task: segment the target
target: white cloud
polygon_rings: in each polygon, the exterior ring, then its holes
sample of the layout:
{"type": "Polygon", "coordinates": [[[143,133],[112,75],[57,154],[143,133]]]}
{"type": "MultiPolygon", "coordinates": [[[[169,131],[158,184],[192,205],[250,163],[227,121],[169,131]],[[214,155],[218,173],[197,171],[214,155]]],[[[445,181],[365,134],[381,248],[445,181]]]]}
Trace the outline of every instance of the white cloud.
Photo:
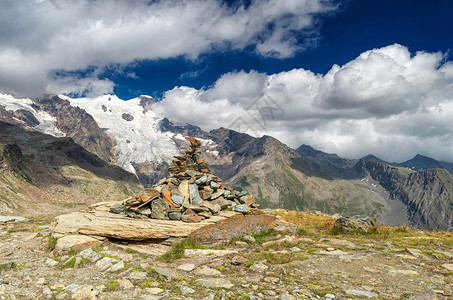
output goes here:
{"type": "Polygon", "coordinates": [[[275,137],[293,147],[297,147],[304,143],[327,152],[334,152],[349,158],[356,158],[372,153],[386,160],[404,161],[418,153],[453,162],[453,99],[453,63],[446,60],[442,53],[417,52],[413,56],[404,45],[393,45],[368,51],[343,66],[335,66],[324,76],[302,69],[297,69],[267,76],[253,71],[248,73],[242,71],[225,74],[208,90],[198,90],[180,87],[166,93],[164,99],[154,107],[174,120],[191,123],[207,129],[217,128],[221,126],[244,130],[248,128],[248,133],[256,135],[268,134],[275,137]]]}
{"type": "MultiPolygon", "coordinates": [[[[181,56],[196,58],[201,53],[219,48],[236,49],[251,47],[264,56],[288,57],[309,46],[317,40],[316,22],[312,16],[331,11],[335,9],[327,0],[272,0],[254,1],[247,7],[242,5],[230,7],[219,0],[172,0],[158,1],[136,0],[131,1],[113,0],[82,0],[78,1],[66,0],[41,1],[29,0],[20,1],[6,0],[0,3],[0,91],[24,95],[39,95],[46,90],[50,91],[61,84],[52,82],[54,70],[78,70],[93,66],[102,68],[114,64],[125,65],[141,59],[163,59],[181,56]],[[294,31],[303,36],[302,40],[293,39],[294,31]]],[[[88,80],[96,86],[103,86],[106,82],[94,83],[95,77],[88,80]]],[[[110,86],[106,85],[106,92],[110,91],[110,86]]],[[[84,90],[74,90],[73,93],[79,93],[84,90]]],[[[79,85],[84,88],[83,82],[79,85]]]]}

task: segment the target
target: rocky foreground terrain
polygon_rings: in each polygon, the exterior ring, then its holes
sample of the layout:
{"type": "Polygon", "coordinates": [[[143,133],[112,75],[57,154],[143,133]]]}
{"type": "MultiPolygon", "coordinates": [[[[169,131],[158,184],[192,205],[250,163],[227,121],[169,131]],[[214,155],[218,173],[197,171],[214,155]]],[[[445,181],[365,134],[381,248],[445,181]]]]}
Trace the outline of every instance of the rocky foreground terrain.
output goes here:
{"type": "MultiPolygon", "coordinates": [[[[404,227],[383,227],[371,233],[342,233],[332,227],[336,218],[316,212],[295,212],[280,210],[268,211],[263,216],[290,222],[295,226],[278,226],[265,230],[230,237],[227,242],[213,244],[206,240],[203,244],[195,241],[196,234],[180,240],[129,241],[100,238],[64,242],[62,237],[49,229],[48,221],[2,218],[0,222],[0,299],[224,299],[453,299],[453,233],[420,231],[404,227]]],[[[203,236],[208,236],[212,227],[204,227],[203,236]]]]}

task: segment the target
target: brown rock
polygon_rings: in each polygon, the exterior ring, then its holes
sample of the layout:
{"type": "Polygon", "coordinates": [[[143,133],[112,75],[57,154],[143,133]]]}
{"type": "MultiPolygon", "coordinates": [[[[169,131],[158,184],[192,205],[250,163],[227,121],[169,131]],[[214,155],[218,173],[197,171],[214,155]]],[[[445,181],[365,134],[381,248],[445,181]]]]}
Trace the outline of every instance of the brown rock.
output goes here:
{"type": "Polygon", "coordinates": [[[183,215],[182,217],[182,221],[188,223],[197,223],[201,221],[202,220],[200,216],[196,215],[183,215]]]}
{"type": "Polygon", "coordinates": [[[234,217],[220,221],[215,224],[208,225],[191,233],[190,237],[203,243],[212,244],[216,244],[229,243],[233,238],[242,236],[247,233],[254,232],[258,232],[274,228],[279,221],[276,216],[270,215],[236,215],[234,217]]]}
{"type": "Polygon", "coordinates": [[[203,201],[200,205],[201,207],[205,207],[209,209],[209,211],[213,214],[217,214],[221,209],[220,205],[207,201],[203,201]]]}
{"type": "Polygon", "coordinates": [[[252,215],[260,215],[264,214],[264,211],[260,210],[261,209],[252,208],[248,210],[247,213],[247,214],[252,215]]]}
{"type": "Polygon", "coordinates": [[[202,172],[207,173],[211,172],[208,170],[210,169],[203,168],[199,170],[202,172]]]}
{"type": "Polygon", "coordinates": [[[220,197],[210,202],[213,204],[219,205],[222,208],[220,209],[225,209],[231,206],[232,206],[233,202],[229,201],[222,197],[220,197]]]}
{"type": "Polygon", "coordinates": [[[196,213],[190,208],[188,208],[184,213],[184,215],[189,215],[187,216],[196,215],[196,213]]]}
{"type": "Polygon", "coordinates": [[[166,201],[169,206],[170,207],[174,208],[179,207],[176,203],[175,204],[171,198],[172,194],[169,190],[165,190],[162,192],[162,196],[165,201],[166,201]]]}
{"type": "Polygon", "coordinates": [[[210,219],[208,218],[212,217],[212,213],[211,212],[207,212],[203,211],[203,212],[198,213],[198,215],[206,219],[210,219]]]}
{"type": "MultiPolygon", "coordinates": [[[[202,165],[206,166],[206,169],[210,169],[208,161],[206,158],[202,158],[198,161],[198,165],[200,166],[202,165]]],[[[201,167],[200,170],[202,169],[201,167]]]]}
{"type": "Polygon", "coordinates": [[[248,260],[242,256],[238,255],[237,255],[233,257],[231,263],[234,265],[239,265],[244,264],[248,262],[248,260]]]}
{"type": "Polygon", "coordinates": [[[186,137],[184,138],[190,142],[192,147],[195,148],[199,148],[201,145],[201,141],[195,138],[191,137],[186,137]]]}
{"type": "Polygon", "coordinates": [[[151,198],[152,198],[159,195],[160,193],[159,191],[154,188],[147,188],[143,191],[145,191],[146,195],[150,197],[151,198]]]}
{"type": "Polygon", "coordinates": [[[199,190],[199,194],[201,198],[205,200],[210,199],[212,192],[211,192],[204,190],[199,190]]]}

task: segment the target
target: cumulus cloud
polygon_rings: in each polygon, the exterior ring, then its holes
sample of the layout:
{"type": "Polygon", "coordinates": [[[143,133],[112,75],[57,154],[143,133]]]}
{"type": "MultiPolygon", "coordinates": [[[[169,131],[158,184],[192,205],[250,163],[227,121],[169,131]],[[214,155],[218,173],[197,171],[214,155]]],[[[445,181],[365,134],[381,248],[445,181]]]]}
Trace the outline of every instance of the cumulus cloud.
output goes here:
{"type": "MultiPolygon", "coordinates": [[[[93,67],[103,68],[113,64],[125,65],[138,60],[151,59],[163,59],[181,56],[196,58],[202,53],[217,49],[238,49],[251,48],[261,55],[282,58],[291,56],[316,42],[317,36],[315,16],[336,9],[328,0],[273,0],[253,1],[247,6],[240,0],[238,5],[230,6],[219,0],[171,0],[159,1],[137,0],[128,1],[116,0],[82,0],[78,1],[66,0],[26,0],[22,1],[6,0],[0,3],[0,91],[22,95],[38,95],[46,91],[59,91],[62,79],[53,77],[55,70],[71,71],[93,67]]],[[[95,84],[96,76],[88,79],[89,83],[99,88],[105,86],[105,91],[100,88],[98,92],[110,92],[112,86],[103,80],[95,84]]],[[[84,82],[72,84],[71,94],[81,94],[86,88],[86,78],[80,78],[84,82]]]]}
{"type": "Polygon", "coordinates": [[[163,100],[155,105],[156,109],[173,119],[198,125],[206,129],[217,128],[221,126],[244,131],[257,136],[265,134],[273,136],[293,147],[297,147],[304,143],[324,151],[337,153],[350,158],[357,158],[372,153],[386,160],[404,161],[418,153],[453,162],[453,92],[453,62],[446,60],[445,54],[421,52],[411,54],[407,48],[398,44],[364,52],[355,59],[342,66],[334,65],[326,75],[315,74],[305,69],[296,69],[276,74],[268,75],[255,72],[236,72],[225,74],[211,87],[205,90],[200,90],[178,87],[166,93],[163,100]]]}

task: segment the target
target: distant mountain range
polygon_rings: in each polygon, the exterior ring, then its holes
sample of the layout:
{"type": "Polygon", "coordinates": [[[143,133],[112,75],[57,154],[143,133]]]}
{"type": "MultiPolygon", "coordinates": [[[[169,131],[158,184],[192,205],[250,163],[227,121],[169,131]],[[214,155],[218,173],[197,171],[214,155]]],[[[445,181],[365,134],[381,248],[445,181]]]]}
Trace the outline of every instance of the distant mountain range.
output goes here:
{"type": "MultiPolygon", "coordinates": [[[[416,227],[437,230],[453,230],[453,189],[452,164],[438,161],[419,155],[406,162],[399,164],[385,162],[371,155],[355,160],[341,158],[335,154],[327,154],[304,144],[295,150],[268,136],[255,138],[246,134],[223,128],[207,132],[190,124],[178,125],[153,111],[154,98],[143,96],[127,101],[108,95],[92,99],[75,99],[53,95],[45,95],[36,99],[19,99],[6,95],[0,95],[0,119],[28,132],[32,130],[51,135],[53,139],[67,137],[82,147],[78,150],[64,152],[72,153],[86,150],[96,155],[104,161],[119,166],[126,171],[134,173],[143,186],[150,186],[162,177],[167,176],[167,168],[174,155],[179,155],[188,146],[183,136],[193,136],[202,140],[203,155],[208,158],[214,172],[228,184],[240,189],[246,189],[257,198],[262,207],[314,210],[345,215],[361,214],[374,216],[383,222],[395,225],[406,224],[416,227]]],[[[52,161],[51,155],[42,160],[42,164],[52,161]]],[[[60,149],[73,148],[63,142],[60,149]]]]}

